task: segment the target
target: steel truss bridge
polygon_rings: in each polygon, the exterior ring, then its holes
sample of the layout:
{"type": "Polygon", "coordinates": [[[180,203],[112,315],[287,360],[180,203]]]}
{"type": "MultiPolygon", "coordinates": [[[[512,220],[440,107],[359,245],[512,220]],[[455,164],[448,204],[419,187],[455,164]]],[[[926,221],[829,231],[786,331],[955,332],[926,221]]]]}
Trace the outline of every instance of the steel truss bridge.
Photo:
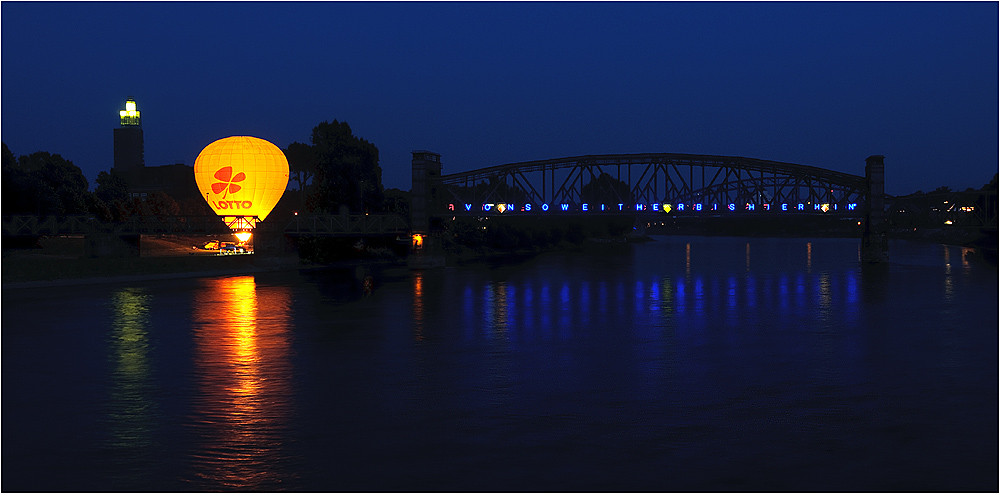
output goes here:
{"type": "Polygon", "coordinates": [[[862,214],[867,192],[866,177],[810,166],[751,158],[670,153],[593,155],[508,164],[440,176],[439,181],[445,191],[431,207],[447,215],[542,214],[567,211],[578,214],[623,213],[633,214],[663,212],[662,205],[670,203],[672,211],[692,214],[722,214],[769,211],[820,212],[821,205],[826,204],[831,212],[862,214]]]}

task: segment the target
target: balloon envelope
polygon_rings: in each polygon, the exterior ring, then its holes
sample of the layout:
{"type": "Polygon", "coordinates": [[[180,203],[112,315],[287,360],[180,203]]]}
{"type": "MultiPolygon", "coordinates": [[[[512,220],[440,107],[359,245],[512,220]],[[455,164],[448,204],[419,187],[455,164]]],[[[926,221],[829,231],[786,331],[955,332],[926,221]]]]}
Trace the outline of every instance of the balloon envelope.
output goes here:
{"type": "Polygon", "coordinates": [[[232,136],[215,141],[204,148],[195,160],[194,168],[195,180],[202,195],[219,216],[256,216],[262,220],[269,214],[282,195],[288,182],[289,170],[287,159],[278,147],[263,139],[246,136],[232,136]]]}

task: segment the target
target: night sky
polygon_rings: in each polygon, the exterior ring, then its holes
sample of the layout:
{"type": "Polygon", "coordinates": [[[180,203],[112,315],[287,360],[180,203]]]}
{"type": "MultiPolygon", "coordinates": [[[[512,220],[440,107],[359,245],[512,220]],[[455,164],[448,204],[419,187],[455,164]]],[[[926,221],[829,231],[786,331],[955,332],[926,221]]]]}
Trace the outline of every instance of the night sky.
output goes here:
{"type": "Polygon", "coordinates": [[[441,153],[444,174],[519,161],[608,153],[672,152],[742,156],[818,166],[863,175],[866,156],[885,154],[887,193],[902,194],[948,185],[954,189],[980,188],[998,169],[998,3],[569,3],[128,3],[51,3],[3,1],[0,5],[2,139],[16,156],[41,150],[57,153],[79,165],[91,181],[113,163],[112,134],[127,96],[134,96],[142,114],[146,165],[192,164],[204,145],[231,134],[259,136],[283,148],[293,141],[308,142],[312,127],[325,120],[347,121],[356,134],[379,147],[384,186],[410,189],[410,150],[425,149],[441,153]]]}

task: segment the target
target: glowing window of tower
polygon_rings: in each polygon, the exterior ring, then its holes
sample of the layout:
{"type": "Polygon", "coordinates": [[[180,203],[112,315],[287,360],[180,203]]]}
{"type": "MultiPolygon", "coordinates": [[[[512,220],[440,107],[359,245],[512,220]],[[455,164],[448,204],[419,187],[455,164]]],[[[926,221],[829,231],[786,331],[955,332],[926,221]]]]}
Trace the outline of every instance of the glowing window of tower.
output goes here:
{"type": "Polygon", "coordinates": [[[120,110],[121,125],[139,125],[140,112],[136,108],[135,100],[129,99],[126,101],[125,110],[120,110]]]}

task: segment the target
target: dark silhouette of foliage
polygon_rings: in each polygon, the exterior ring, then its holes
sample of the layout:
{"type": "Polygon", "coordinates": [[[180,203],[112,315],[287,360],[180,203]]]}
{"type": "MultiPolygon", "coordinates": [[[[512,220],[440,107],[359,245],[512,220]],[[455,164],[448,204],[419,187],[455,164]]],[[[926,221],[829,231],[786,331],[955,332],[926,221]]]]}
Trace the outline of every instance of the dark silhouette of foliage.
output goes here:
{"type": "Polygon", "coordinates": [[[594,178],[581,188],[581,196],[584,203],[597,204],[614,205],[620,203],[629,204],[632,202],[630,189],[628,184],[614,178],[603,171],[599,176],[594,178]]]}
{"type": "Polygon", "coordinates": [[[177,202],[169,195],[163,192],[152,192],[147,195],[144,201],[135,199],[132,203],[136,205],[136,212],[141,215],[147,216],[152,215],[176,215],[180,213],[180,208],[177,202]]]}
{"type": "Polygon", "coordinates": [[[318,124],[313,130],[311,138],[312,147],[316,154],[316,173],[308,198],[307,206],[310,210],[319,212],[338,213],[341,206],[345,206],[355,213],[366,211],[376,211],[382,206],[383,200],[382,172],[379,162],[378,150],[375,145],[354,135],[348,123],[335,121],[318,124]]]}
{"type": "Polygon", "coordinates": [[[16,164],[16,160],[13,154],[9,149],[5,143],[0,143],[2,146],[2,167],[5,171],[9,168],[13,168],[16,164]]]}
{"type": "Polygon", "coordinates": [[[297,142],[293,142],[283,151],[289,163],[290,176],[291,180],[296,182],[299,193],[299,207],[304,207],[306,200],[308,189],[317,173],[319,160],[316,150],[313,146],[306,144],[297,142]]]}
{"type": "Polygon", "coordinates": [[[214,215],[214,211],[209,207],[205,200],[199,197],[200,198],[187,198],[178,200],[177,202],[180,212],[179,214],[185,216],[214,215]]]}
{"type": "Polygon", "coordinates": [[[85,201],[87,206],[87,210],[98,220],[106,222],[116,220],[111,208],[107,202],[102,200],[92,193],[88,193],[85,197],[85,201]]]}
{"type": "Polygon", "coordinates": [[[991,190],[989,189],[998,190],[998,177],[1000,177],[1000,173],[995,173],[994,176],[989,183],[985,184],[982,188],[982,190],[991,190]]]}
{"type": "Polygon", "coordinates": [[[96,179],[97,186],[94,192],[98,198],[109,203],[116,200],[124,201],[129,199],[128,185],[126,179],[116,169],[111,169],[111,172],[101,171],[96,179]]]}
{"type": "Polygon", "coordinates": [[[89,184],[79,167],[57,154],[40,151],[13,159],[13,155],[4,143],[3,148],[3,209],[5,214],[65,215],[93,213],[102,210],[96,201],[87,197],[89,184]]]}
{"type": "Polygon", "coordinates": [[[382,211],[390,213],[394,213],[408,219],[410,218],[411,195],[409,191],[404,191],[394,188],[384,190],[384,202],[382,207],[382,211]]]}

